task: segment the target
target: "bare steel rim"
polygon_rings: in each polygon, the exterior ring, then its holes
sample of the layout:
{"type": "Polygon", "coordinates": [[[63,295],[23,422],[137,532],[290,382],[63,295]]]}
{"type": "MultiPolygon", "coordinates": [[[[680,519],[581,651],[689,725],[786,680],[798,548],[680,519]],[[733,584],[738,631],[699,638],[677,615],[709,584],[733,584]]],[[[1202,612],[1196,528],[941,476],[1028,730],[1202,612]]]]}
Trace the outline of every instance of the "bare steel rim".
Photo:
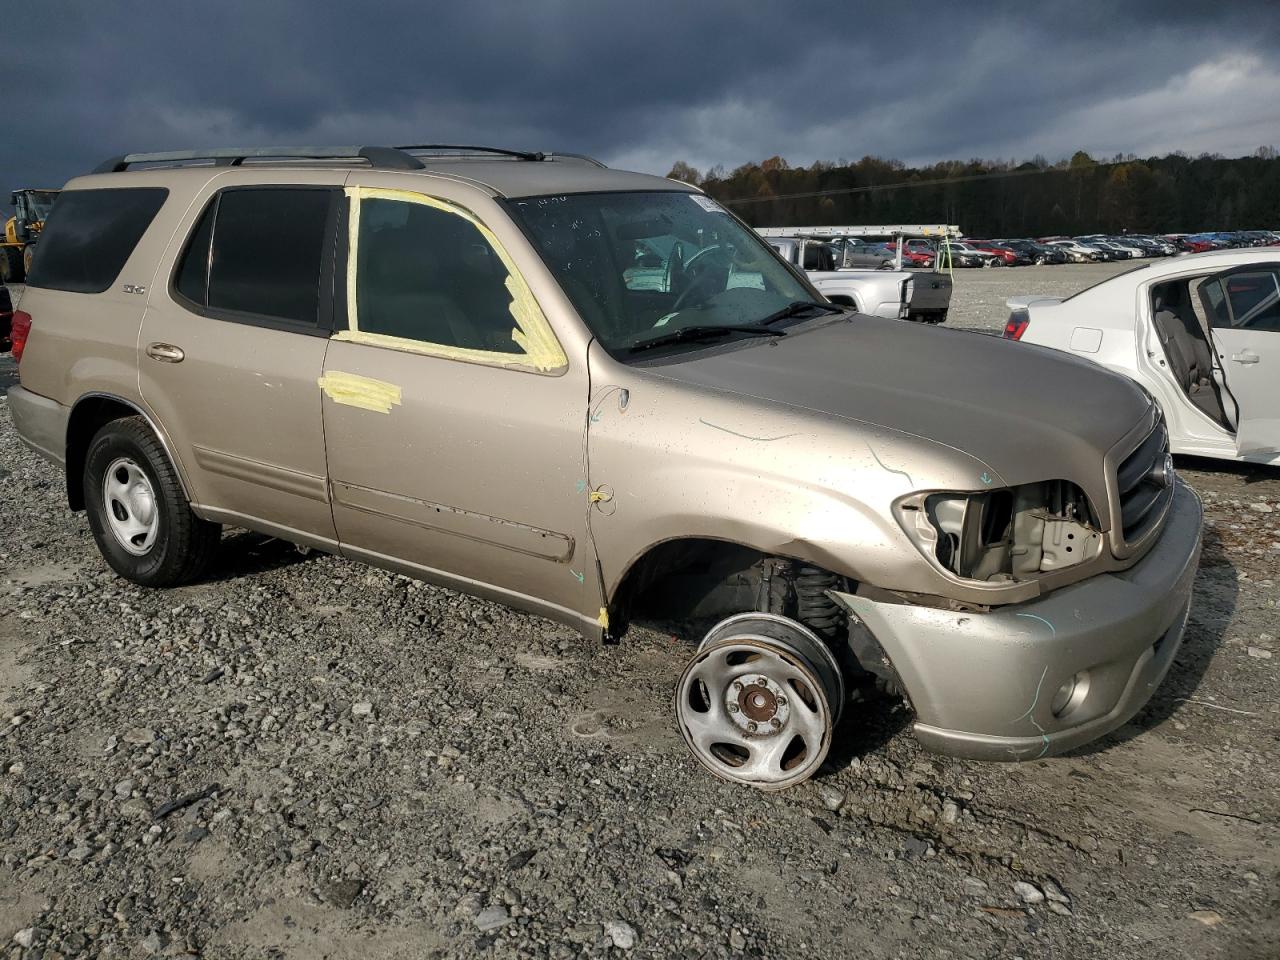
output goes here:
{"type": "Polygon", "coordinates": [[[845,697],[843,677],[831,649],[802,624],[774,614],[748,613],[732,616],[711,629],[679,680],[676,705],[679,725],[688,746],[698,760],[723,779],[767,790],[779,790],[801,782],[814,774],[826,758],[845,697]]]}
{"type": "Polygon", "coordinates": [[[119,457],[111,462],[104,474],[102,494],[108,528],[123,549],[135,556],[143,556],[153,548],[159,529],[159,516],[154,489],[148,476],[135,461],[127,457],[119,457]]]}

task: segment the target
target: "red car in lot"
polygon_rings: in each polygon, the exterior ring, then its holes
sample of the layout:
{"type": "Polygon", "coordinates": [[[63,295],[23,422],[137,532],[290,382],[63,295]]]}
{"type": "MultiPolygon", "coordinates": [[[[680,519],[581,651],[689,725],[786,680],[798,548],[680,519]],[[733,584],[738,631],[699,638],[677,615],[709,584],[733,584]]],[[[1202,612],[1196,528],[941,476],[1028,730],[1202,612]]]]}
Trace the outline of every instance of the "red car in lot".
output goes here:
{"type": "MultiPolygon", "coordinates": [[[[933,266],[936,256],[932,248],[922,247],[910,240],[903,243],[903,265],[928,268],[933,266]]],[[[897,256],[897,245],[894,241],[883,242],[883,247],[887,250],[890,256],[897,256]]]]}
{"type": "Polygon", "coordinates": [[[1181,236],[1172,241],[1182,249],[1192,253],[1197,253],[1208,252],[1219,248],[1211,241],[1206,239],[1189,236],[1181,236]]]}
{"type": "Polygon", "coordinates": [[[1030,258],[1008,247],[992,241],[976,240],[966,238],[966,242],[976,249],[999,256],[1006,266],[1027,265],[1031,263],[1030,258]]]}

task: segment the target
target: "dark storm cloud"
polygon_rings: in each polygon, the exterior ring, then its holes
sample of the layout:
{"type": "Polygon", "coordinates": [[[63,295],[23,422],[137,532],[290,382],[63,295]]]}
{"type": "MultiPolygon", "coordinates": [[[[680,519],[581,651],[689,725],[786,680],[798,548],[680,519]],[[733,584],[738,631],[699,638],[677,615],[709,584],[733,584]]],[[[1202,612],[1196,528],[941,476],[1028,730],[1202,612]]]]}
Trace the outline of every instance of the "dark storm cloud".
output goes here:
{"type": "Polygon", "coordinates": [[[1096,153],[1245,152],[1280,139],[1274,55],[1280,35],[1280,7],[1273,3],[1233,4],[1224,12],[1207,3],[1045,4],[892,4],[709,3],[353,4],[321,0],[231,0],[215,4],[144,3],[50,4],[9,15],[0,48],[10,68],[8,121],[0,152],[8,185],[57,184],[116,152],[236,144],[454,141],[582,151],[625,165],[664,173],[674,159],[730,166],[780,153],[794,163],[874,154],[919,162],[946,158],[1060,156],[1081,147],[1096,153]]]}

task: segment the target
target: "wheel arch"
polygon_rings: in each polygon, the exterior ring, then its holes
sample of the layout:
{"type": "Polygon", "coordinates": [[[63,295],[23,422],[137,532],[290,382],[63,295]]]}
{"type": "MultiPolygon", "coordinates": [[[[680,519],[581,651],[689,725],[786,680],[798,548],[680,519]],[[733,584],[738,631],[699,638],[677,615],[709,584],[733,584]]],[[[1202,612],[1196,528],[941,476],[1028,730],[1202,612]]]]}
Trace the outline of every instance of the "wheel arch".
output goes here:
{"type": "MultiPolygon", "coordinates": [[[[712,591],[724,587],[725,583],[719,574],[750,570],[754,565],[767,560],[789,561],[811,570],[817,570],[847,579],[844,575],[830,569],[819,555],[806,556],[803,550],[783,551],[767,549],[761,545],[734,539],[692,534],[669,537],[650,543],[630,560],[609,591],[607,602],[610,621],[615,637],[625,631],[635,613],[643,608],[653,589],[660,586],[665,578],[676,575],[676,607],[682,598],[689,607],[674,617],[698,616],[699,603],[710,598],[710,593],[701,592],[697,579],[700,570],[706,570],[704,585],[712,591]]],[[[743,589],[756,589],[744,583],[743,589]]]]}
{"type": "Polygon", "coordinates": [[[68,418],[65,445],[65,469],[68,505],[73,510],[79,511],[85,508],[83,481],[84,464],[89,445],[99,430],[112,421],[141,416],[156,436],[173,466],[185,497],[192,503],[190,490],[181,461],[175,456],[167,434],[147,411],[134,402],[114,394],[91,392],[80,397],[73,406],[68,418]]]}
{"type": "Polygon", "coordinates": [[[848,293],[837,293],[825,296],[832,303],[852,307],[855,312],[862,312],[860,303],[855,295],[848,293]]]}

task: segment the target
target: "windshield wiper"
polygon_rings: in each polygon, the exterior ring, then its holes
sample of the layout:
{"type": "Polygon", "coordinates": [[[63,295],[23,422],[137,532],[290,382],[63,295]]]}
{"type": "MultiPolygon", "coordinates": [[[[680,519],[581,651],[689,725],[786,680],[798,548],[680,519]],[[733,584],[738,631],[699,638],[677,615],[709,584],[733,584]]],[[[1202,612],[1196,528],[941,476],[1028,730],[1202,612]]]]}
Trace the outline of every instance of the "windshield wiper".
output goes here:
{"type": "Polygon", "coordinates": [[[842,313],[843,309],[833,305],[823,304],[812,301],[794,301],[785,307],[761,319],[758,323],[765,325],[789,318],[812,309],[816,309],[831,313],[842,313]]]}
{"type": "Polygon", "coordinates": [[[737,325],[721,324],[684,327],[674,331],[634,343],[626,348],[629,353],[639,352],[667,345],[706,339],[712,339],[734,333],[743,333],[756,336],[780,337],[786,335],[785,331],[771,328],[758,324],[749,324],[737,325]]]}

